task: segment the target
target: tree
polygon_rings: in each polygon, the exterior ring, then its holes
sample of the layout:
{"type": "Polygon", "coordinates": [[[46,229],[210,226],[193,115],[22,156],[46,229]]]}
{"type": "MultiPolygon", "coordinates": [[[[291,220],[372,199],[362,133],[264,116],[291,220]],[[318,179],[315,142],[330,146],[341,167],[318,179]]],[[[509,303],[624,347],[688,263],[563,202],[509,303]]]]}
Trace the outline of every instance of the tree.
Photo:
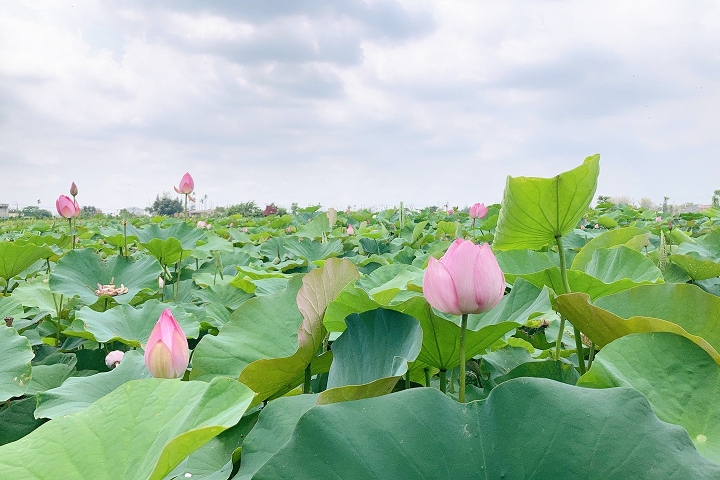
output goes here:
{"type": "Polygon", "coordinates": [[[239,214],[245,217],[259,217],[263,215],[263,213],[256,204],[255,201],[246,202],[229,206],[226,211],[227,215],[239,214]]]}
{"type": "Polygon", "coordinates": [[[168,193],[164,192],[162,196],[158,195],[152,206],[146,208],[147,211],[155,215],[161,215],[170,216],[184,212],[184,205],[176,198],[170,198],[168,193]]]}
{"type": "Polygon", "coordinates": [[[720,210],[720,190],[715,190],[713,195],[712,198],[712,206],[715,208],[719,208],[720,210]]]}
{"type": "Polygon", "coordinates": [[[88,218],[98,214],[103,214],[100,210],[93,206],[82,206],[81,209],[81,216],[84,218],[88,218]]]}
{"type": "Polygon", "coordinates": [[[597,204],[608,203],[611,201],[610,197],[608,196],[603,196],[601,195],[597,197],[597,204]]]}
{"type": "Polygon", "coordinates": [[[22,209],[22,215],[27,218],[52,218],[52,214],[48,211],[40,208],[36,206],[28,206],[22,209]]]}

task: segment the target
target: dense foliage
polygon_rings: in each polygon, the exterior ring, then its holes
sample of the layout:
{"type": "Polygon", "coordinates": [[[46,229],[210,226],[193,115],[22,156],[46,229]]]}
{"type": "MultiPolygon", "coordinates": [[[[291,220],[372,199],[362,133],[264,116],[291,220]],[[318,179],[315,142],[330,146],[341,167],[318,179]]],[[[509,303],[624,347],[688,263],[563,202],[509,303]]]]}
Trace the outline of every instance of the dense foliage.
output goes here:
{"type": "Polygon", "coordinates": [[[675,215],[604,202],[591,209],[600,161],[596,155],[570,171],[549,179],[510,178],[502,205],[490,205],[481,219],[455,209],[337,211],[316,206],[265,215],[253,203],[224,216],[191,221],[167,216],[123,218],[80,218],[70,227],[65,219],[0,222],[0,313],[7,326],[0,326],[0,478],[24,479],[303,478],[720,478],[720,331],[720,210],[675,215]],[[423,277],[431,257],[441,258],[457,238],[490,243],[507,285],[496,307],[460,317],[433,310],[423,294],[423,277]],[[171,314],[188,341],[191,364],[182,379],[152,378],[142,356],[158,319],[171,314]],[[461,330],[464,336],[465,382],[459,379],[461,330]],[[467,404],[457,401],[464,384],[467,404]]]}

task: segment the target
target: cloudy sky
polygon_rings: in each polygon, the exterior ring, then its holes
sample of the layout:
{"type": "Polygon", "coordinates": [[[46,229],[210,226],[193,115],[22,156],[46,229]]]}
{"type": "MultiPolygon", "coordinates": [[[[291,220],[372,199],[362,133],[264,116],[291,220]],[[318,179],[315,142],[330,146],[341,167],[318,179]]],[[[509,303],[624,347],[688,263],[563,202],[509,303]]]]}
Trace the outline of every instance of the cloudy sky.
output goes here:
{"type": "Polygon", "coordinates": [[[341,0],[169,1],[49,0],[0,3],[0,203],[41,206],[54,211],[54,201],[74,180],[80,188],[79,202],[110,212],[128,206],[148,207],[157,194],[171,190],[187,170],[195,177],[197,195],[213,207],[244,202],[334,206],[445,205],[500,202],[506,176],[552,176],[580,164],[587,155],[602,154],[598,194],[677,203],[707,203],[720,184],[720,11],[717,1],[601,1],[341,0]]]}

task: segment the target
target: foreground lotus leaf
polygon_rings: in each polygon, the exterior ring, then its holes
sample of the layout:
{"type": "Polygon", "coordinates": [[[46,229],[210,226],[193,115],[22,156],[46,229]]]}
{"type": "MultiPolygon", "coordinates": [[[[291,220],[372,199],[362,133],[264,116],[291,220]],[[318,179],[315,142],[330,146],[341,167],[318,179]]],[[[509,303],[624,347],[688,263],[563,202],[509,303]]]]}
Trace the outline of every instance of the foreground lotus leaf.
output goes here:
{"type": "Polygon", "coordinates": [[[219,378],[209,383],[159,379],[136,380],[128,382],[82,411],[50,421],[19,440],[0,448],[0,478],[18,480],[54,480],[59,479],[116,480],[161,479],[186,457],[209,440],[238,422],[250,403],[254,392],[232,379],[219,378]]]}
{"type": "Polygon", "coordinates": [[[596,390],[567,385],[544,379],[523,378],[508,381],[495,388],[486,400],[460,404],[434,389],[418,388],[369,399],[308,407],[306,396],[271,403],[261,414],[256,427],[245,439],[243,461],[237,479],[336,479],[405,478],[450,479],[490,478],[677,479],[720,479],[720,466],[700,456],[683,428],[659,420],[642,394],[631,388],[596,390]],[[288,407],[291,402],[298,402],[297,408],[288,407]]]}

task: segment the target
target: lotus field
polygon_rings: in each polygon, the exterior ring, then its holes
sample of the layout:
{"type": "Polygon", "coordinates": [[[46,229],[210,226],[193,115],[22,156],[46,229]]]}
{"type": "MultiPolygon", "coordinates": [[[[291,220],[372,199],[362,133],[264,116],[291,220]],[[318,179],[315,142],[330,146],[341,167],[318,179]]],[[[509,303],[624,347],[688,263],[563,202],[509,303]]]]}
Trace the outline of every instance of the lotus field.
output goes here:
{"type": "MultiPolygon", "coordinates": [[[[56,220],[0,222],[0,314],[5,321],[0,328],[0,479],[416,479],[504,478],[509,479],[719,479],[720,465],[720,210],[675,215],[604,203],[592,208],[601,160],[595,154],[573,169],[550,178],[509,177],[501,205],[474,204],[468,211],[390,209],[377,212],[306,208],[259,217],[227,216],[201,219],[188,217],[78,218],[82,184],[58,198],[56,220]]],[[[187,174],[175,188],[186,206],[195,184],[187,174]]]]}

